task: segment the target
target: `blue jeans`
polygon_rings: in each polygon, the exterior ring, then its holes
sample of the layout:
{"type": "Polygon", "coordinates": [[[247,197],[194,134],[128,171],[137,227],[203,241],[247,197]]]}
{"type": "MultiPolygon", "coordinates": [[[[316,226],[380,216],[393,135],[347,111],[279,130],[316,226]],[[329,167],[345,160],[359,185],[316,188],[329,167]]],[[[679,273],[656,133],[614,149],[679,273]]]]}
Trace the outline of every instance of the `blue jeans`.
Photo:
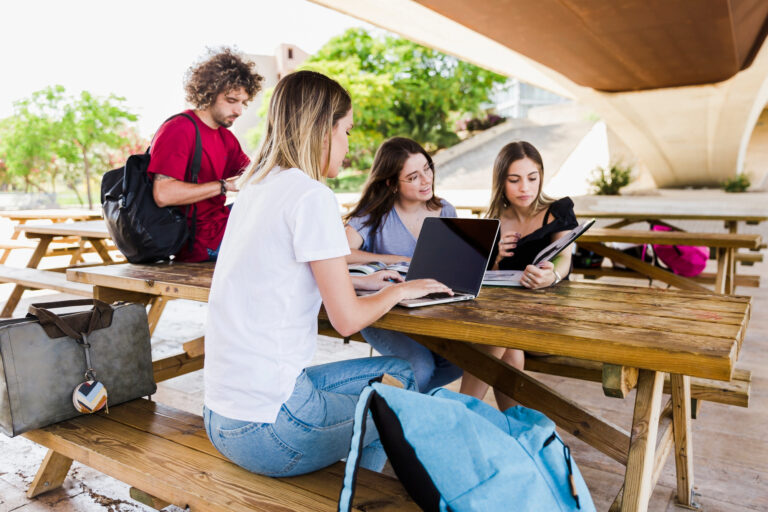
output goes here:
{"type": "MultiPolygon", "coordinates": [[[[218,257],[221,246],[221,242],[218,247],[214,250],[209,248],[205,249],[207,250],[208,258],[207,262],[208,261],[216,262],[218,257]]],[[[231,213],[231,211],[234,203],[231,203],[227,205],[226,206],[231,213]]]]}
{"type": "Polygon", "coordinates": [[[360,331],[364,338],[374,349],[384,356],[392,356],[406,360],[411,364],[419,391],[426,392],[454,381],[463,375],[463,370],[404,334],[396,331],[369,327],[360,331]]]}
{"type": "MultiPolygon", "coordinates": [[[[274,423],[249,422],[224,417],[205,407],[203,415],[207,434],[216,449],[236,464],[252,472],[273,477],[285,477],[309,473],[330,465],[348,456],[352,434],[354,413],[360,392],[373,379],[387,373],[401,381],[407,389],[415,390],[415,381],[409,363],[403,360],[389,357],[377,357],[342,361],[306,368],[297,379],[293,394],[282,406],[274,423]]],[[[365,468],[380,472],[386,461],[386,455],[379,440],[377,431],[369,415],[367,420],[361,464],[365,468]]]]}

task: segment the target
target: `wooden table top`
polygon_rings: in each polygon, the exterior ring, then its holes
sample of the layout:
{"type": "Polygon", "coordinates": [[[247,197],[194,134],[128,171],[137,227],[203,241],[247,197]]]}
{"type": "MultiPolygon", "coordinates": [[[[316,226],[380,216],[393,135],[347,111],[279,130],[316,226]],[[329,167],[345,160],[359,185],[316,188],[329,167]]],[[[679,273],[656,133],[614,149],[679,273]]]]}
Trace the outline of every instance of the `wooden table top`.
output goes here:
{"type": "MultiPolygon", "coordinates": [[[[750,314],[750,298],[679,290],[578,282],[564,282],[555,287],[536,291],[516,288],[485,287],[477,300],[412,309],[396,307],[373,325],[405,332],[514,348],[713,379],[728,380],[735,364],[750,314]]],[[[111,288],[207,302],[213,270],[213,264],[172,263],[152,265],[123,264],[67,270],[69,280],[111,288]]]]}
{"type": "Polygon", "coordinates": [[[71,223],[60,223],[40,225],[31,225],[25,224],[16,226],[14,231],[22,232],[28,237],[34,237],[34,235],[50,235],[67,237],[70,236],[76,236],[90,238],[109,239],[110,235],[103,220],[91,220],[71,223]]]}
{"type": "Polygon", "coordinates": [[[100,219],[102,215],[101,211],[91,210],[85,210],[53,209],[51,210],[10,210],[0,211],[0,217],[4,217],[13,220],[54,220],[61,219],[84,220],[93,220],[100,219]]]}
{"type": "Polygon", "coordinates": [[[758,249],[762,243],[762,236],[757,234],[719,233],[695,233],[684,231],[667,231],[633,230],[613,228],[591,228],[579,238],[576,242],[622,242],[640,244],[650,243],[655,244],[704,246],[718,248],[739,248],[758,249]]]}

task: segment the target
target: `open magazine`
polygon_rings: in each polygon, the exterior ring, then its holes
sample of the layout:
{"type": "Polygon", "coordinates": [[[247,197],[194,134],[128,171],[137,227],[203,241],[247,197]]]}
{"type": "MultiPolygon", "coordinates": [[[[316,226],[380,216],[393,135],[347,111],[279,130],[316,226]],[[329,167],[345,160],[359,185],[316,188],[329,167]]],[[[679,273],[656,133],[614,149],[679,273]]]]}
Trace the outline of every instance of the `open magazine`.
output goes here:
{"type": "MultiPolygon", "coordinates": [[[[531,264],[536,265],[543,262],[552,260],[561,252],[591,227],[596,220],[593,218],[583,223],[572,230],[540,251],[534,259],[531,264]]],[[[485,286],[522,286],[520,280],[523,274],[523,270],[502,270],[494,271],[490,270],[485,273],[482,284],[485,286]]]]}
{"type": "Polygon", "coordinates": [[[351,275],[369,275],[382,270],[393,270],[398,272],[404,276],[408,273],[409,263],[404,261],[388,265],[382,262],[371,262],[363,264],[352,264],[348,265],[348,270],[351,275]]]}

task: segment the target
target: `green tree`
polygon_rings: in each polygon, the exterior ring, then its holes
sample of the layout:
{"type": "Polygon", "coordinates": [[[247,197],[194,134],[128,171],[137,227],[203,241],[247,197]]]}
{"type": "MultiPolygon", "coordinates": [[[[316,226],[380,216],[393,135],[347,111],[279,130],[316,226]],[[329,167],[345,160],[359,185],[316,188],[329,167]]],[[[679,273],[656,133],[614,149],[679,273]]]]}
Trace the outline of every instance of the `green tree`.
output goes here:
{"type": "Polygon", "coordinates": [[[368,167],[376,148],[384,138],[399,135],[411,137],[432,151],[459,142],[453,128],[454,121],[460,114],[477,113],[495,85],[506,81],[505,77],[440,52],[392,35],[377,36],[357,27],[333,38],[305,63],[304,68],[318,71],[334,78],[348,89],[353,98],[355,110],[355,129],[352,135],[350,156],[357,168],[368,167]]]}
{"type": "Polygon", "coordinates": [[[84,181],[89,208],[94,207],[91,188],[93,179],[106,169],[110,149],[118,148],[126,143],[125,131],[127,123],[135,121],[137,117],[123,108],[123,98],[112,95],[106,98],[101,98],[85,91],[74,97],[67,96],[63,86],[55,85],[34,93],[29,98],[14,102],[14,116],[0,122],[0,155],[8,169],[8,175],[23,179],[26,189],[33,187],[45,192],[44,182],[50,183],[50,191],[55,192],[57,179],[62,179],[77,195],[82,205],[78,187],[84,181]]]}
{"type": "MultiPolygon", "coordinates": [[[[397,135],[411,137],[431,151],[454,144],[459,140],[453,129],[454,121],[464,114],[476,114],[489,95],[495,85],[506,81],[505,77],[396,36],[372,34],[363,29],[350,29],[341,35],[333,38],[301,67],[323,73],[335,79],[350,92],[353,100],[355,127],[350,136],[350,149],[348,165],[355,169],[368,169],[372,162],[375,151],[385,138],[397,135]]],[[[263,132],[263,127],[257,127],[248,134],[250,144],[255,145],[263,132]]],[[[264,116],[271,91],[265,92],[260,116],[264,116]]]]}

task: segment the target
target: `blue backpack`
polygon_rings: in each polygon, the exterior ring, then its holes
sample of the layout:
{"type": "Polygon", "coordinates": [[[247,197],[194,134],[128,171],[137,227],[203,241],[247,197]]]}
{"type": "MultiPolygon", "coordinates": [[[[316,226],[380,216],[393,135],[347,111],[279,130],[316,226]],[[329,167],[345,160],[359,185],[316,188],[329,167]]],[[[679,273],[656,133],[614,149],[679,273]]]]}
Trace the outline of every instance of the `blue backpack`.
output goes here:
{"type": "Polygon", "coordinates": [[[540,412],[519,406],[501,412],[480,400],[441,388],[422,394],[377,383],[373,383],[362,392],[356,409],[354,430],[339,502],[339,512],[348,512],[351,506],[365,427],[365,418],[369,409],[379,433],[380,438],[394,471],[414,501],[425,511],[488,511],[505,510],[528,511],[594,511],[595,507],[582,476],[571,458],[569,449],[556,433],[554,423],[540,412]]]}

